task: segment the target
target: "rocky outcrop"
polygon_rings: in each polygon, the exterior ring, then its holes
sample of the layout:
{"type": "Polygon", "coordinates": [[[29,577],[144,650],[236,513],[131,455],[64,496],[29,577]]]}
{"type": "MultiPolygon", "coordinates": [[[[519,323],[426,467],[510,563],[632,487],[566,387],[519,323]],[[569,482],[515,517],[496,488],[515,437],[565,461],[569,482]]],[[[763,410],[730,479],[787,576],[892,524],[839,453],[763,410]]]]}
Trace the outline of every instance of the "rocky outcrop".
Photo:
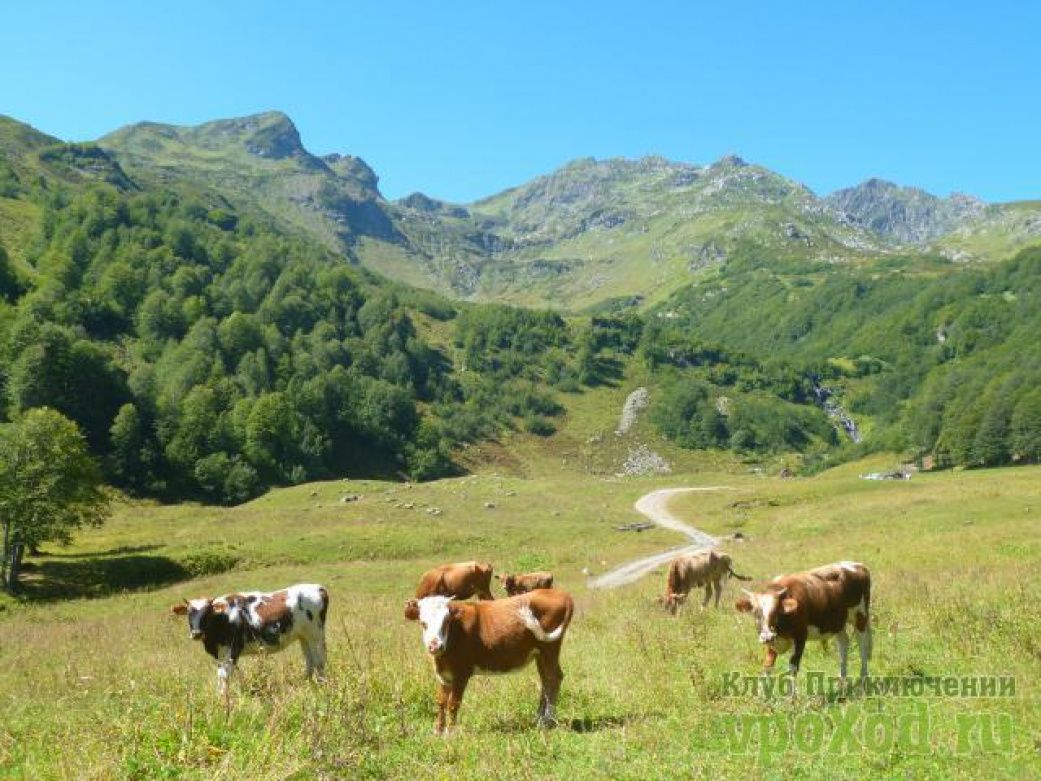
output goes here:
{"type": "Polygon", "coordinates": [[[646,445],[642,445],[629,451],[627,457],[623,463],[619,476],[642,476],[658,474],[667,474],[671,472],[671,466],[663,457],[652,451],[646,445]]]}
{"type": "Polygon", "coordinates": [[[955,229],[966,221],[981,214],[986,207],[984,202],[974,197],[957,193],[942,199],[919,188],[901,186],[874,177],[857,186],[836,191],[826,198],[825,202],[832,208],[887,240],[904,244],[923,245],[955,229]]]}
{"type": "Polygon", "coordinates": [[[647,387],[639,387],[630,393],[627,397],[624,403],[618,427],[615,432],[618,435],[622,435],[628,432],[636,421],[639,413],[649,405],[650,397],[647,387]]]}

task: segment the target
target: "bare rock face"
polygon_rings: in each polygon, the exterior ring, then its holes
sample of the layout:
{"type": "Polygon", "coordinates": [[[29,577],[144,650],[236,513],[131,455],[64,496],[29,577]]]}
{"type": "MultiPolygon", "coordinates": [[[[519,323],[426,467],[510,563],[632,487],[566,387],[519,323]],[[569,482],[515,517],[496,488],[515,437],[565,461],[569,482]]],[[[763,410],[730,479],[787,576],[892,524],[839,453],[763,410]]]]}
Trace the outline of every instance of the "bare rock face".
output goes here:
{"type": "Polygon", "coordinates": [[[660,455],[652,451],[644,444],[631,450],[623,464],[619,476],[639,476],[659,474],[667,474],[671,472],[671,465],[660,455]]]}
{"type": "Polygon", "coordinates": [[[950,232],[966,220],[982,213],[986,206],[984,202],[972,196],[956,193],[947,198],[941,198],[918,188],[900,186],[874,177],[857,186],[836,191],[824,199],[827,204],[883,238],[903,244],[922,245],[950,232]]]}
{"type": "Polygon", "coordinates": [[[639,387],[630,393],[624,403],[619,423],[615,433],[618,435],[624,435],[631,428],[636,421],[639,412],[647,407],[649,403],[649,390],[645,387],[639,387]]]}

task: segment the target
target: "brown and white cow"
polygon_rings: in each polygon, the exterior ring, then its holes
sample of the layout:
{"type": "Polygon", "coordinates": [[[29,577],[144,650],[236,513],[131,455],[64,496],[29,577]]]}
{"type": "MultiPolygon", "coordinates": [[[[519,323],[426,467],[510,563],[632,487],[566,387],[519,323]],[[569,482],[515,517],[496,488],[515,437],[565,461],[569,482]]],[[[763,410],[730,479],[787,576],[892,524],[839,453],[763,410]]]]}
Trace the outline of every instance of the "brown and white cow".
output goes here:
{"type": "Polygon", "coordinates": [[[728,554],[714,550],[705,550],[678,557],[671,562],[667,577],[666,593],[661,601],[669,612],[675,615],[680,605],[685,602],[691,590],[698,587],[704,587],[703,609],[707,605],[713,592],[715,593],[715,607],[719,606],[723,583],[729,575],[744,581],[752,578],[735,573],[731,558],[728,554]]]}
{"type": "Polygon", "coordinates": [[[422,575],[415,593],[415,599],[419,600],[427,596],[438,595],[463,600],[476,594],[480,600],[494,600],[491,590],[492,568],[489,564],[474,561],[462,563],[446,564],[430,569],[422,575]]]}
{"type": "Polygon", "coordinates": [[[539,589],[526,594],[494,601],[456,602],[438,595],[407,601],[404,617],[421,623],[423,645],[430,656],[439,685],[437,696],[438,712],[435,729],[438,734],[443,734],[447,726],[454,726],[466,686],[473,675],[515,672],[535,660],[541,682],[541,693],[537,716],[540,727],[555,722],[554,710],[563,676],[559,661],[560,649],[574,610],[572,598],[567,592],[550,589],[539,589]]]}
{"type": "Polygon", "coordinates": [[[745,591],[746,596],[736,601],[738,611],[752,613],[756,619],[760,642],[767,646],[764,670],[771,671],[778,655],[793,650],[788,669],[792,675],[797,674],[807,640],[834,637],[839,652],[840,678],[846,679],[849,639],[846,628],[851,619],[856,634],[861,663],[859,676],[866,677],[872,648],[870,617],[871,576],[868,569],[861,563],[845,561],[804,572],[776,577],[759,592],[745,591]]]}
{"type": "Polygon", "coordinates": [[[493,577],[499,580],[508,596],[513,596],[529,592],[538,589],[547,589],[553,587],[554,577],[552,573],[545,571],[539,571],[522,574],[497,574],[493,577]]]}
{"type": "Polygon", "coordinates": [[[229,594],[210,599],[204,597],[176,604],[170,609],[174,614],[187,615],[190,639],[201,641],[206,651],[218,661],[218,690],[226,696],[230,678],[240,655],[279,652],[295,642],[300,642],[305,660],[307,677],[324,675],[326,652],[324,632],[330,596],[325,588],[316,584],[299,584],[274,592],[246,592],[229,594]]]}

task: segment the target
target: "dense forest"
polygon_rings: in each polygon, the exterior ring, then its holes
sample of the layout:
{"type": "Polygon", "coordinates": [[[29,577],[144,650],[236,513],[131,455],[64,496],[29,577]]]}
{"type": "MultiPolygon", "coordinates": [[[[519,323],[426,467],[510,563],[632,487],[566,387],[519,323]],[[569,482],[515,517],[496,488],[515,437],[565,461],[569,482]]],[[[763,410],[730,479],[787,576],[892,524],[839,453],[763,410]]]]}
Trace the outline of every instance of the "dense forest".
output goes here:
{"type": "Polygon", "coordinates": [[[99,184],[78,193],[60,189],[46,194],[38,241],[25,252],[31,274],[18,269],[0,249],[0,316],[7,415],[35,407],[53,407],[79,425],[113,483],[135,492],[166,496],[198,495],[226,502],[242,501],[270,484],[302,481],[351,471],[405,473],[420,480],[452,471],[451,448],[460,441],[490,436],[502,427],[518,424],[543,435],[554,430],[549,420],[562,409],[544,387],[595,381],[573,363],[569,329],[557,315],[496,307],[472,309],[459,318],[455,330],[467,369],[459,372],[416,331],[415,315],[450,321],[458,313],[448,302],[375,279],[301,237],[281,235],[257,220],[174,193],[124,192],[99,184]]]}
{"type": "Polygon", "coordinates": [[[692,333],[713,333],[726,347],[804,367],[813,375],[844,390],[850,413],[874,425],[866,448],[906,451],[915,458],[933,457],[938,466],[982,466],[1041,459],[1041,248],[1029,248],[1003,263],[962,268],[934,259],[894,259],[889,268],[773,269],[765,265],[734,268],[730,273],[678,293],[665,307],[677,327],[692,333]]]}

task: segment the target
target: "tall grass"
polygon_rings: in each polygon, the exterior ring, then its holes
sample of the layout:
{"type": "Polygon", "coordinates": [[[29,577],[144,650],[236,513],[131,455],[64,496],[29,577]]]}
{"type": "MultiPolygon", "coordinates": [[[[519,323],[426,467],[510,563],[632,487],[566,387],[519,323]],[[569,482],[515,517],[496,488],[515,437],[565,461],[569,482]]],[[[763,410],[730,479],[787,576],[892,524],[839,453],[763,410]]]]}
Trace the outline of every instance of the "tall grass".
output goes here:
{"type": "MultiPolygon", "coordinates": [[[[1041,770],[1037,679],[1041,669],[1037,611],[1041,470],[1029,468],[919,476],[907,483],[868,483],[855,477],[865,466],[852,465],[809,479],[787,480],[732,474],[624,482],[566,475],[525,480],[484,475],[413,487],[368,483],[349,486],[362,500],[340,505],[343,484],[303,486],[276,492],[239,509],[127,506],[110,526],[66,553],[87,562],[113,555],[163,556],[179,562],[208,549],[234,552],[233,570],[86,599],[7,603],[0,617],[0,776],[7,778],[529,778],[820,777],[1036,777],[1041,770]],[[654,604],[664,573],[611,593],[585,590],[582,567],[596,571],[678,542],[666,532],[622,533],[612,527],[633,517],[631,501],[655,487],[697,483],[730,485],[727,491],[678,497],[673,507],[695,525],[717,535],[740,529],[749,541],[729,544],[737,569],[761,578],[842,558],[865,560],[875,574],[873,674],[907,676],[1014,674],[1014,698],[854,696],[845,701],[802,692],[794,699],[730,695],[722,684],[726,671],[756,674],[763,658],[749,620],[732,609],[734,585],[721,610],[689,608],[672,620],[654,604]],[[513,676],[476,679],[467,691],[458,731],[445,740],[433,736],[434,680],[414,625],[402,619],[402,605],[420,571],[432,562],[487,557],[501,570],[540,561],[576,596],[577,614],[563,647],[564,682],[557,730],[539,731],[534,726],[538,687],[534,668],[513,676]],[[323,581],[331,588],[329,681],[304,683],[302,658],[296,651],[242,661],[228,711],[215,692],[214,665],[166,608],[174,599],[240,588],[270,588],[301,580],[323,581]],[[925,706],[931,719],[928,752],[858,746],[839,752],[735,746],[735,718],[819,716],[829,725],[852,713],[877,713],[891,720],[925,706]],[[1009,751],[957,753],[959,715],[1007,713],[1015,726],[1009,751]]],[[[813,642],[804,655],[802,675],[837,672],[836,653],[813,642]]]]}

